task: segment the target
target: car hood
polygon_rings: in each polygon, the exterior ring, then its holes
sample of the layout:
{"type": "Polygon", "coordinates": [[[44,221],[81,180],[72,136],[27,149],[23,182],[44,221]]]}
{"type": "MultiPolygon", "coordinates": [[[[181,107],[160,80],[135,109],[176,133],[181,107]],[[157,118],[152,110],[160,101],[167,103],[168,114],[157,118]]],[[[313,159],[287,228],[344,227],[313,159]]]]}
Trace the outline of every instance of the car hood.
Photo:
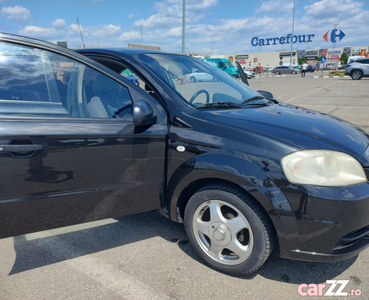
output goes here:
{"type": "Polygon", "coordinates": [[[369,142],[369,136],[359,128],[347,122],[329,115],[319,113],[311,110],[284,104],[274,104],[256,108],[253,106],[243,109],[214,110],[204,112],[208,118],[220,124],[227,124],[232,126],[229,128],[237,128],[247,132],[251,132],[277,140],[282,141],[296,149],[324,149],[340,151],[348,153],[355,157],[365,165],[369,165],[365,152],[369,142]]]}

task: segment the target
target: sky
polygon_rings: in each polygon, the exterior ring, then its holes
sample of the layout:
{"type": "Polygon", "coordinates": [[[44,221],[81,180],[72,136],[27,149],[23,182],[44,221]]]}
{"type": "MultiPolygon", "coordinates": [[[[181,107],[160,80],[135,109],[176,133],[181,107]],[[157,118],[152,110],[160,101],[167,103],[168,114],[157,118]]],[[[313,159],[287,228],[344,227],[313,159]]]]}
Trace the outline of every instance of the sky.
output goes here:
{"type": "MultiPolygon", "coordinates": [[[[55,43],[59,41],[67,41],[69,48],[82,48],[81,30],[85,47],[126,47],[130,44],[141,44],[161,47],[162,50],[170,52],[182,52],[182,30],[183,0],[57,0],[0,0],[0,32],[12,33],[36,38],[55,43]]],[[[272,44],[271,39],[269,45],[253,46],[252,43],[261,39],[285,37],[292,32],[294,0],[275,0],[265,1],[243,0],[186,0],[186,32],[185,52],[215,54],[228,54],[262,52],[283,50],[290,51],[290,45],[272,44]]],[[[294,32],[296,36],[315,34],[310,43],[295,43],[292,49],[332,48],[333,44],[329,39],[333,29],[337,29],[336,34],[343,32],[345,36],[340,41],[338,36],[334,47],[361,46],[369,46],[369,0],[296,0],[295,11],[294,32]],[[323,37],[328,31],[328,43],[323,37]]]]}

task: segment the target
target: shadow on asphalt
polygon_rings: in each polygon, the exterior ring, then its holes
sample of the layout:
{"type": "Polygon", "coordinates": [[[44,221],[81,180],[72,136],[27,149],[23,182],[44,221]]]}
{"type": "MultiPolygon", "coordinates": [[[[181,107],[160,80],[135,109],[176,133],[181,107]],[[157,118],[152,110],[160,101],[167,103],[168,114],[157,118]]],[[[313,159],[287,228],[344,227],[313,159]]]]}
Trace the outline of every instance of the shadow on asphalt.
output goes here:
{"type": "MultiPolygon", "coordinates": [[[[16,253],[16,260],[9,275],[15,274],[45,266],[82,256],[126,245],[158,236],[172,243],[176,243],[183,252],[197,261],[203,263],[196,255],[188,242],[183,225],[175,223],[163,217],[156,211],[117,218],[118,222],[68,233],[30,240],[23,235],[14,237],[14,249],[16,253]],[[68,247],[61,251],[60,247],[68,247]]],[[[337,276],[346,270],[356,261],[357,257],[342,262],[326,263],[305,262],[282,259],[274,252],[258,273],[251,276],[241,277],[246,280],[250,280],[258,274],[271,280],[295,284],[306,283],[322,283],[337,276]]]]}
{"type": "Polygon", "coordinates": [[[259,275],[272,280],[296,284],[324,283],[328,280],[332,279],[338,276],[351,266],[357,260],[357,256],[344,261],[324,263],[320,262],[307,262],[284,259],[280,258],[278,253],[275,251],[260,270],[259,275]]]}
{"type": "MultiPolygon", "coordinates": [[[[142,213],[117,218],[117,222],[72,232],[69,232],[51,236],[29,240],[23,235],[14,237],[14,248],[16,255],[15,263],[9,275],[11,275],[49,265],[70,259],[103,251],[130,244],[159,236],[168,241],[174,243],[187,239],[182,225],[171,221],[160,215],[158,211],[142,213]]],[[[47,232],[53,232],[53,229],[47,232]]]]}
{"type": "MultiPolygon", "coordinates": [[[[253,279],[257,274],[270,280],[294,284],[300,284],[304,283],[308,284],[313,283],[323,283],[338,276],[351,266],[357,260],[357,256],[344,261],[324,263],[320,262],[308,262],[292,260],[280,258],[278,251],[274,251],[262,267],[258,272],[249,276],[239,277],[246,280],[253,279]]],[[[184,246],[179,243],[181,249],[187,254],[203,264],[202,260],[197,257],[188,242],[184,246]]]]}

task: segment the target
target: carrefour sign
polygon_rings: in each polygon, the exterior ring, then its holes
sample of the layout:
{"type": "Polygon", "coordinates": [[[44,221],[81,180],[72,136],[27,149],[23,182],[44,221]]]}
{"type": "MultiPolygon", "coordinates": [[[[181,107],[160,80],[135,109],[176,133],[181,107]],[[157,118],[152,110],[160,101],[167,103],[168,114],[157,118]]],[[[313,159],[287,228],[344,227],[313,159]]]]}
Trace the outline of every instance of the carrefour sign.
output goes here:
{"type": "Polygon", "coordinates": [[[275,45],[282,44],[280,45],[294,43],[308,43],[313,41],[314,34],[300,35],[296,36],[296,35],[289,34],[286,36],[277,37],[271,38],[265,38],[253,37],[251,41],[251,45],[256,47],[257,46],[264,46],[275,45]]]}

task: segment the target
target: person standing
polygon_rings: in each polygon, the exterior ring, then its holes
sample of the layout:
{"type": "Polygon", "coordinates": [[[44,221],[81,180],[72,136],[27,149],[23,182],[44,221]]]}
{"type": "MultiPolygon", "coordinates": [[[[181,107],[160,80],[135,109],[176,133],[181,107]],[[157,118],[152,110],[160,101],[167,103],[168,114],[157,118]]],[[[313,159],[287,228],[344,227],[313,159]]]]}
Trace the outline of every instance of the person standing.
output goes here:
{"type": "Polygon", "coordinates": [[[302,67],[301,68],[301,77],[305,77],[306,69],[307,71],[308,65],[305,63],[307,62],[303,63],[302,67]]]}

